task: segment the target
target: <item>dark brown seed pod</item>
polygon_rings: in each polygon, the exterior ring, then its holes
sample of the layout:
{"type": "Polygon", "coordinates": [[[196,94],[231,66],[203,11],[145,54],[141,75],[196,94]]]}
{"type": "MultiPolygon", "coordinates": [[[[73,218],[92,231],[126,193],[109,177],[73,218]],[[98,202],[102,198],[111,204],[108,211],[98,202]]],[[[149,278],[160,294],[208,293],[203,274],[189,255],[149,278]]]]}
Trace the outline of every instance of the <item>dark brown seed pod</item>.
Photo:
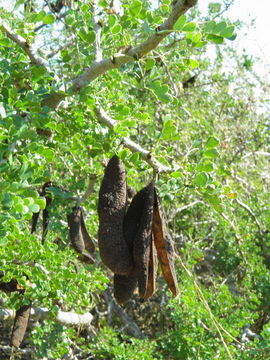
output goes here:
{"type": "Polygon", "coordinates": [[[151,183],[147,188],[147,192],[142,214],[139,228],[136,235],[134,239],[133,255],[138,281],[139,291],[139,295],[144,298],[147,288],[149,268],[149,262],[151,245],[153,213],[154,192],[154,188],[151,183]]]}
{"type": "Polygon", "coordinates": [[[2,291],[6,293],[14,292],[16,291],[20,292],[24,292],[24,290],[21,285],[16,281],[18,280],[13,279],[8,282],[0,282],[0,291],[2,291]]]}
{"type": "Polygon", "coordinates": [[[175,296],[179,293],[178,285],[175,272],[174,263],[174,251],[171,239],[167,231],[166,230],[164,220],[160,208],[159,200],[155,188],[154,195],[154,205],[153,224],[153,228],[154,242],[157,252],[157,256],[160,262],[162,271],[165,279],[170,289],[175,296]]]}
{"type": "Polygon", "coordinates": [[[43,209],[42,226],[42,243],[44,244],[46,236],[48,231],[49,219],[49,213],[48,208],[50,207],[52,200],[52,199],[47,193],[47,189],[53,185],[52,182],[48,182],[43,185],[41,193],[42,196],[45,196],[46,204],[46,206],[44,210],[43,209]]]}
{"type": "Polygon", "coordinates": [[[95,246],[87,230],[84,220],[83,214],[81,208],[81,231],[85,247],[85,248],[88,252],[93,253],[95,252],[95,246]]]}
{"type": "Polygon", "coordinates": [[[154,293],[156,289],[156,285],[157,265],[157,254],[156,249],[154,245],[153,235],[152,233],[152,238],[150,251],[150,255],[148,273],[148,277],[147,288],[144,297],[146,299],[150,298],[154,293]]]}
{"type": "Polygon", "coordinates": [[[139,228],[144,207],[146,199],[147,199],[149,188],[149,186],[147,186],[142,189],[134,196],[132,201],[128,209],[124,219],[124,236],[126,241],[128,245],[132,252],[133,247],[134,239],[136,235],[139,228]]]}
{"type": "Polygon", "coordinates": [[[129,300],[133,294],[136,288],[137,284],[137,277],[135,273],[135,271],[133,271],[130,275],[126,276],[114,274],[113,282],[114,290],[114,296],[116,300],[119,304],[122,304],[129,300]]]}
{"type": "Polygon", "coordinates": [[[31,305],[24,305],[16,311],[13,328],[12,332],[11,337],[10,345],[16,347],[20,347],[26,332],[30,316],[31,305]]]}
{"type": "Polygon", "coordinates": [[[103,263],[115,273],[121,275],[127,275],[133,270],[133,264],[132,255],[124,238],[123,229],[123,225],[126,203],[126,176],[124,166],[120,160],[115,154],[110,160],[106,168],[99,193],[99,202],[98,206],[99,224],[98,241],[101,259],[102,259],[103,263]]]}
{"type": "Polygon", "coordinates": [[[40,212],[36,212],[38,213],[33,213],[32,217],[31,232],[32,233],[34,233],[36,230],[38,220],[40,212]]]}
{"type": "Polygon", "coordinates": [[[74,207],[71,212],[67,217],[68,224],[69,228],[69,237],[72,245],[75,249],[77,252],[81,253],[85,250],[85,246],[81,230],[81,208],[79,207],[74,207]]]}

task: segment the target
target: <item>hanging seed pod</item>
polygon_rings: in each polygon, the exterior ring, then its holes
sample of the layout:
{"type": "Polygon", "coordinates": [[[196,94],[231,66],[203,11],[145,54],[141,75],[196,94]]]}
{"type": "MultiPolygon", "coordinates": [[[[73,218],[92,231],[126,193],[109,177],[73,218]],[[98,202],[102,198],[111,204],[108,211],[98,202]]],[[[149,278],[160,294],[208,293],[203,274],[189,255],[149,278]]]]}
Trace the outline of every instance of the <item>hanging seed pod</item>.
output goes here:
{"type": "Polygon", "coordinates": [[[146,299],[150,298],[154,293],[156,289],[156,285],[157,265],[157,255],[156,250],[154,245],[153,234],[152,235],[151,245],[150,252],[149,264],[148,271],[148,277],[147,288],[144,297],[146,299]]]}
{"type": "Polygon", "coordinates": [[[149,264],[150,253],[152,237],[153,206],[154,198],[154,188],[151,183],[147,188],[146,198],[144,204],[139,227],[134,239],[133,256],[138,280],[139,292],[140,297],[144,297],[146,293],[148,280],[149,264]]]}
{"type": "Polygon", "coordinates": [[[81,230],[81,208],[79,207],[73,207],[72,211],[67,217],[68,224],[69,228],[69,237],[72,245],[75,249],[77,252],[81,253],[85,250],[85,246],[81,230]]]}
{"type": "Polygon", "coordinates": [[[50,207],[52,200],[51,196],[47,194],[47,188],[51,187],[53,185],[52,182],[49,181],[43,185],[41,193],[42,196],[45,196],[46,204],[46,206],[44,210],[43,209],[42,224],[42,244],[44,244],[46,236],[48,231],[49,219],[49,213],[48,208],[50,207]]]}
{"type": "Polygon", "coordinates": [[[126,176],[124,166],[120,160],[115,154],[110,160],[106,168],[99,193],[98,216],[99,214],[99,226],[98,239],[100,254],[103,263],[115,273],[121,275],[127,275],[133,270],[133,262],[131,253],[124,238],[123,229],[123,224],[125,212],[126,200],[126,176]]]}
{"type": "Polygon", "coordinates": [[[31,230],[31,234],[35,232],[36,230],[38,220],[40,212],[36,212],[38,213],[33,213],[32,218],[31,230]]]}
{"type": "Polygon", "coordinates": [[[114,296],[116,300],[119,304],[122,304],[129,300],[133,294],[136,288],[137,284],[137,277],[135,271],[133,271],[130,275],[126,276],[122,275],[114,274],[113,282],[114,290],[114,296]]]}
{"type": "Polygon", "coordinates": [[[95,252],[95,246],[87,230],[84,220],[82,209],[81,210],[81,231],[85,247],[85,248],[88,252],[93,253],[95,252]]]}
{"type": "Polygon", "coordinates": [[[30,305],[25,305],[16,311],[13,328],[11,336],[11,340],[10,345],[16,347],[20,347],[26,332],[30,316],[30,312],[31,308],[30,305]]]}
{"type": "Polygon", "coordinates": [[[126,241],[128,245],[132,252],[133,247],[134,239],[136,235],[139,228],[144,207],[147,197],[149,189],[149,186],[146,186],[137,193],[133,198],[125,216],[124,221],[124,236],[126,241]]]}
{"type": "Polygon", "coordinates": [[[172,293],[176,296],[179,292],[175,271],[174,264],[174,250],[172,244],[171,238],[166,230],[164,220],[161,213],[159,201],[156,190],[155,188],[154,195],[154,203],[153,226],[153,230],[154,242],[157,252],[157,256],[160,262],[162,271],[165,279],[172,293]]]}

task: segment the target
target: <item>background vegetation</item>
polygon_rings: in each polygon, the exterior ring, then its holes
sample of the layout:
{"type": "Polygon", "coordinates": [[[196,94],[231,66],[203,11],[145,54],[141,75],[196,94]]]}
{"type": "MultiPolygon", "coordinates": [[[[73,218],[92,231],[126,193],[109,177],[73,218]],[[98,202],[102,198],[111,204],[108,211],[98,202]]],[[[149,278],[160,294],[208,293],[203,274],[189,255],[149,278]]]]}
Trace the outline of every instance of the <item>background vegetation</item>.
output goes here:
{"type": "MultiPolygon", "coordinates": [[[[17,357],[60,359],[138,359],[142,360],[199,359],[268,359],[270,355],[270,257],[269,158],[270,154],[269,87],[253,70],[253,58],[235,52],[231,45],[242,23],[231,24],[224,11],[230,5],[228,1],[210,3],[207,17],[200,15],[195,1],[180,0],[173,3],[183,8],[172,32],[162,29],[172,10],[171,1],[152,2],[145,0],[105,1],[17,1],[13,12],[1,9],[0,39],[0,266],[2,284],[16,279],[22,292],[1,293],[1,309],[17,309],[24,304],[50,310],[50,317],[43,321],[32,321],[23,346],[17,353],[17,357]],[[77,201],[84,206],[89,233],[95,240],[98,227],[97,208],[98,192],[106,161],[115,153],[124,161],[127,170],[128,184],[138,191],[152,179],[154,168],[160,172],[157,184],[168,226],[174,240],[180,295],[173,299],[162,279],[158,278],[158,290],[152,299],[143,302],[137,295],[120,308],[111,295],[111,274],[100,261],[97,249],[94,265],[82,264],[69,244],[66,216],[77,201]],[[46,207],[45,193],[40,194],[41,187],[50,180],[51,186],[47,189],[53,201],[49,207],[49,223],[46,240],[42,243],[42,220],[38,224],[37,233],[31,233],[31,217],[46,207]],[[83,314],[90,311],[94,318],[89,327],[67,326],[55,321],[59,310],[83,314]],[[136,47],[154,34],[165,37],[162,42],[141,56],[136,47]],[[215,55],[209,56],[209,47],[215,47],[215,55]],[[132,148],[126,138],[134,141],[136,146],[132,148]],[[94,64],[99,64],[102,71],[98,72],[94,64]]],[[[9,357],[8,339],[12,325],[1,312],[1,358],[9,357]]]]}

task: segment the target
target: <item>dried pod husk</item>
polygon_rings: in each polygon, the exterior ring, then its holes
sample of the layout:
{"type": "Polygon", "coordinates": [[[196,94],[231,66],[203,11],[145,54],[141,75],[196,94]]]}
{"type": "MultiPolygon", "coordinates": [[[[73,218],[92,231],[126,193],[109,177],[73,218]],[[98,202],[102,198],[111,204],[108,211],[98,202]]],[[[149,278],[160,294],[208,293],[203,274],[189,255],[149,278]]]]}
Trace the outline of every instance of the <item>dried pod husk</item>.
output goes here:
{"type": "Polygon", "coordinates": [[[95,252],[95,246],[87,230],[84,220],[83,214],[81,208],[81,231],[85,247],[85,248],[88,252],[93,253],[95,252]]]}
{"type": "Polygon", "coordinates": [[[16,347],[20,347],[26,332],[30,316],[31,306],[29,305],[24,305],[16,311],[13,328],[12,332],[11,337],[10,345],[16,347]]]}
{"type": "Polygon", "coordinates": [[[148,280],[150,252],[152,239],[152,232],[153,212],[154,192],[154,188],[152,184],[147,186],[146,195],[143,210],[141,215],[140,224],[138,230],[134,239],[133,252],[133,256],[137,277],[138,278],[139,294],[142,297],[144,297],[146,293],[148,280]]]}
{"type": "Polygon", "coordinates": [[[149,188],[149,186],[147,186],[142,189],[134,196],[132,201],[128,209],[124,219],[124,236],[127,243],[130,249],[132,250],[133,248],[134,239],[136,235],[139,228],[144,207],[146,199],[148,194],[149,188]]]}
{"type": "Polygon", "coordinates": [[[127,276],[123,275],[114,274],[113,282],[114,296],[116,300],[119,304],[122,304],[126,302],[130,299],[134,292],[136,288],[137,284],[137,277],[135,271],[132,271],[130,275],[127,276]]]}
{"type": "Polygon", "coordinates": [[[13,279],[8,282],[0,282],[0,291],[2,291],[6,293],[14,292],[18,291],[19,292],[24,292],[24,290],[21,285],[16,281],[18,280],[13,279]]]}
{"type": "Polygon", "coordinates": [[[42,196],[45,196],[46,204],[46,206],[44,210],[43,209],[42,224],[42,243],[44,244],[46,236],[48,231],[49,219],[49,213],[48,208],[50,207],[52,200],[51,196],[47,194],[47,188],[51,187],[53,185],[52,182],[48,182],[43,185],[41,193],[42,196]]]}
{"type": "Polygon", "coordinates": [[[156,285],[157,265],[157,254],[153,239],[153,235],[152,233],[152,238],[150,252],[149,264],[148,271],[148,277],[147,288],[144,297],[146,299],[150,298],[154,293],[156,289],[156,285]]]}
{"type": "Polygon", "coordinates": [[[106,168],[99,193],[99,202],[98,206],[99,224],[98,241],[101,259],[105,265],[115,273],[121,275],[127,275],[133,270],[133,262],[132,255],[124,238],[123,228],[123,224],[125,212],[126,200],[126,177],[124,165],[116,155],[110,159],[106,168]]]}
{"type": "Polygon", "coordinates": [[[38,213],[33,213],[32,217],[31,232],[32,233],[34,233],[36,231],[37,225],[38,220],[40,212],[36,212],[38,213]]]}
{"type": "Polygon", "coordinates": [[[156,190],[155,188],[154,197],[154,203],[153,226],[153,230],[154,242],[157,252],[157,256],[160,262],[161,268],[165,279],[170,289],[175,297],[179,292],[178,285],[175,272],[174,263],[174,251],[171,238],[169,234],[166,229],[163,217],[160,209],[160,205],[156,190]]]}
{"type": "Polygon", "coordinates": [[[69,237],[72,245],[75,249],[77,252],[81,253],[85,250],[85,246],[81,230],[81,208],[79,207],[73,207],[72,211],[67,217],[68,224],[69,228],[69,237]]]}

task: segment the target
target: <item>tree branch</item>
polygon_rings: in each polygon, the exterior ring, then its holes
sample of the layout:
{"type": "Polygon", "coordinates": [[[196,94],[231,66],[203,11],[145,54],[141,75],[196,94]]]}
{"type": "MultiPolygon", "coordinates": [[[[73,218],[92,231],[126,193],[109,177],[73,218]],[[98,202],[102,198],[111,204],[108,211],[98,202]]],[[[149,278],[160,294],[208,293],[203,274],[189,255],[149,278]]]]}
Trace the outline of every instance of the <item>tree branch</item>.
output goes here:
{"type": "MultiPolygon", "coordinates": [[[[93,319],[93,315],[89,312],[82,314],[78,314],[74,312],[65,312],[59,310],[54,319],[57,323],[68,326],[86,326],[90,324],[93,319]]],[[[31,313],[30,317],[35,320],[42,320],[51,319],[51,310],[44,308],[31,308],[31,313]]],[[[7,320],[14,319],[16,311],[9,309],[0,309],[0,319],[7,320]]]]}
{"type": "Polygon", "coordinates": [[[258,229],[260,235],[264,234],[263,233],[263,231],[260,223],[253,211],[251,210],[249,206],[238,199],[235,199],[236,203],[240,206],[247,211],[254,220],[258,229]]]}
{"type": "MultiPolygon", "coordinates": [[[[141,153],[142,158],[157,172],[170,172],[174,170],[162,164],[151,155],[150,151],[146,150],[136,143],[130,139],[126,137],[122,137],[122,144],[127,148],[133,152],[137,152],[141,153]]],[[[112,119],[101,107],[97,106],[95,110],[96,115],[99,121],[107,126],[108,126],[112,131],[117,124],[117,121],[112,119]]]]}
{"type": "Polygon", "coordinates": [[[84,194],[80,197],[79,197],[77,201],[78,205],[79,205],[85,201],[94,190],[94,184],[96,180],[96,175],[91,174],[90,173],[89,178],[88,186],[84,194]]]}
{"type": "Polygon", "coordinates": [[[36,54],[32,47],[24,38],[19,35],[14,34],[11,29],[0,20],[0,29],[4,32],[6,33],[7,37],[18,45],[19,47],[23,49],[30,59],[32,64],[46,67],[48,70],[48,65],[47,61],[43,59],[43,58],[36,54]]]}
{"type": "Polygon", "coordinates": [[[105,299],[110,306],[111,310],[120,318],[125,325],[125,326],[134,337],[141,339],[145,338],[145,336],[142,332],[139,327],[134,321],[133,319],[129,317],[127,313],[118,305],[108,290],[105,290],[102,294],[105,299]]]}
{"type": "Polygon", "coordinates": [[[260,155],[268,157],[270,157],[270,153],[269,152],[259,151],[254,151],[256,152],[252,152],[245,154],[246,155],[242,156],[242,160],[248,157],[256,155],[260,155]]]}
{"type": "Polygon", "coordinates": [[[112,58],[103,60],[98,62],[96,60],[84,73],[73,80],[73,89],[77,91],[84,87],[94,80],[99,76],[112,69],[118,68],[122,65],[135,60],[139,59],[152,50],[156,48],[163,39],[170,34],[172,30],[174,25],[180,16],[184,14],[188,9],[196,5],[198,0],[177,0],[172,7],[172,10],[167,20],[163,23],[157,28],[155,33],[151,35],[148,39],[138,46],[132,47],[125,53],[119,53],[115,54],[112,58]]]}

